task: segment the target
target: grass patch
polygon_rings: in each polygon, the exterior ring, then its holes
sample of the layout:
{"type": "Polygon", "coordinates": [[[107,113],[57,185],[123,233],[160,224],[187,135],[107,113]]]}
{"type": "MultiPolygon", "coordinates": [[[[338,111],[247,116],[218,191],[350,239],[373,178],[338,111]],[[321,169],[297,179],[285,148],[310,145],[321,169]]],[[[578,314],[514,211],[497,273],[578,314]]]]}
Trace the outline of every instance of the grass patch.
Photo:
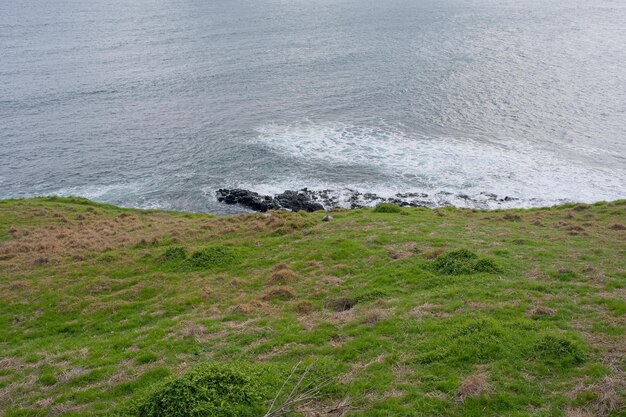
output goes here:
{"type": "Polygon", "coordinates": [[[402,213],[402,208],[396,205],[389,203],[381,203],[377,204],[373,211],[376,213],[402,213]]]}
{"type": "Polygon", "coordinates": [[[626,402],[623,380],[626,317],[623,231],[610,226],[624,223],[626,204],[619,202],[525,210],[489,211],[457,209],[400,208],[401,214],[379,214],[370,209],[333,212],[333,222],[322,222],[320,213],[271,212],[219,217],[198,214],[116,208],[79,199],[0,200],[0,296],[0,408],[5,415],[125,415],[140,408],[145,415],[212,415],[263,415],[291,368],[298,362],[324,364],[318,379],[338,378],[308,410],[294,409],[289,417],[307,417],[312,409],[321,415],[406,417],[444,415],[450,417],[487,416],[562,417],[566,415],[616,416],[626,402]]]}
{"type": "Polygon", "coordinates": [[[536,355],[545,361],[554,364],[568,365],[571,364],[579,364],[584,362],[586,358],[586,354],[580,342],[559,334],[544,334],[539,339],[535,345],[533,351],[536,355]]]}

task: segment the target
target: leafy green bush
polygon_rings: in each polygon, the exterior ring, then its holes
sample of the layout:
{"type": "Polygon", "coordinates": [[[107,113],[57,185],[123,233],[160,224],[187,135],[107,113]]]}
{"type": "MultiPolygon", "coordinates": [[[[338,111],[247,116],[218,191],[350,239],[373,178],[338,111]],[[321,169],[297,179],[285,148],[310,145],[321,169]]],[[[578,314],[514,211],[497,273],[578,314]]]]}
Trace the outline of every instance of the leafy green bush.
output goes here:
{"type": "Polygon", "coordinates": [[[474,265],[474,270],[477,272],[499,272],[500,270],[496,263],[492,260],[487,258],[482,258],[477,261],[474,265]]]}
{"type": "Polygon", "coordinates": [[[186,257],[186,252],[184,247],[180,246],[171,246],[173,247],[168,247],[164,253],[163,252],[162,258],[166,261],[180,260],[184,260],[186,257]]]}
{"type": "Polygon", "coordinates": [[[131,406],[131,415],[146,417],[238,417],[263,415],[264,410],[264,400],[267,400],[274,388],[274,376],[265,368],[244,364],[220,364],[210,363],[201,365],[182,376],[162,383],[155,390],[142,400],[131,406]]]}
{"type": "Polygon", "coordinates": [[[377,204],[373,211],[377,213],[401,213],[402,209],[398,206],[390,203],[381,203],[377,204]]]}
{"type": "Polygon", "coordinates": [[[580,343],[560,334],[543,334],[534,347],[534,353],[545,361],[551,363],[560,363],[565,365],[570,364],[579,364],[585,361],[586,357],[585,352],[580,343]]]}
{"type": "Polygon", "coordinates": [[[212,247],[209,247],[199,251],[192,253],[186,261],[187,266],[195,268],[206,268],[226,266],[236,262],[238,259],[236,252],[232,248],[221,246],[216,246],[212,247]]]}
{"type": "Polygon", "coordinates": [[[458,250],[452,251],[438,257],[433,264],[435,270],[442,274],[449,275],[471,274],[481,272],[497,272],[499,269],[495,262],[486,258],[480,258],[474,253],[466,249],[462,249],[458,250]]]}

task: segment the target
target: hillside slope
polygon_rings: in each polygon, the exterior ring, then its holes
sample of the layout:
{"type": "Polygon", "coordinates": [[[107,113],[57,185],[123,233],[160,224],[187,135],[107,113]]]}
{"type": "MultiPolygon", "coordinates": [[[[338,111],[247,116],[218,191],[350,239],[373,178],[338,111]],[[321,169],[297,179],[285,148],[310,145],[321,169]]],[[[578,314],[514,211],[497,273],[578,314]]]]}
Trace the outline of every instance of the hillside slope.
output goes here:
{"type": "Polygon", "coordinates": [[[626,202],[558,206],[554,208],[487,212],[456,209],[368,209],[334,212],[332,222],[321,222],[323,213],[270,213],[222,217],[194,214],[124,209],[74,198],[41,198],[37,199],[0,201],[0,408],[6,416],[95,415],[126,411],[129,403],[146,395],[157,382],[184,373],[201,363],[246,362],[291,367],[300,360],[313,363],[332,382],[324,395],[302,410],[302,415],[404,416],[624,416],[626,353],[626,202]],[[351,407],[323,412],[346,398],[351,407]]]}

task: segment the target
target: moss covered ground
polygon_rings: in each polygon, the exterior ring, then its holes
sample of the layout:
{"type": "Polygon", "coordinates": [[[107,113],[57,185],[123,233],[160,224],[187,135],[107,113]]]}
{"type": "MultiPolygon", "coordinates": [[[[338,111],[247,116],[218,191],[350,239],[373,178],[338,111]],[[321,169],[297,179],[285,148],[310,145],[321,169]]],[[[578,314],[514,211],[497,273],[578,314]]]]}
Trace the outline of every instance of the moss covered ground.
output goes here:
{"type": "Polygon", "coordinates": [[[331,222],[322,222],[323,213],[268,213],[221,217],[199,214],[123,209],[74,197],[0,201],[0,416],[74,416],[123,415],[163,382],[210,364],[226,366],[230,363],[264,365],[286,372],[300,360],[310,364],[330,382],[316,400],[297,410],[301,416],[623,416],[626,397],[626,201],[588,205],[572,204],[543,209],[492,211],[417,208],[335,211],[331,222]]]}

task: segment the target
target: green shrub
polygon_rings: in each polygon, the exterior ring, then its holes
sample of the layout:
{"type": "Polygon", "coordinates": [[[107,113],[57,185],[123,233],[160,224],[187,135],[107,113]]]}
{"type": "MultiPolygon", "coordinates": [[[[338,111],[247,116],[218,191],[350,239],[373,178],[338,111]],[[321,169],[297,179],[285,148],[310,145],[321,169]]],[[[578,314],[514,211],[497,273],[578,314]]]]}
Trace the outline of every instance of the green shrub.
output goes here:
{"type": "Polygon", "coordinates": [[[555,334],[545,334],[539,338],[533,350],[536,355],[545,361],[551,363],[560,363],[565,365],[570,364],[579,364],[585,361],[586,356],[584,350],[579,342],[573,340],[563,335],[555,334]]]}
{"type": "Polygon", "coordinates": [[[486,258],[480,258],[474,253],[466,249],[462,249],[458,250],[452,251],[438,257],[433,264],[435,270],[442,274],[449,275],[471,274],[481,272],[497,272],[499,269],[495,262],[486,258]]]}
{"type": "Polygon", "coordinates": [[[377,204],[373,211],[377,213],[401,213],[402,209],[398,206],[390,203],[381,203],[377,204]]]}
{"type": "Polygon", "coordinates": [[[238,417],[263,415],[264,410],[264,400],[267,400],[274,388],[274,379],[267,369],[245,364],[215,364],[211,363],[201,365],[182,376],[162,383],[146,397],[131,407],[131,414],[143,417],[238,417]]]}
{"type": "Polygon", "coordinates": [[[497,265],[493,260],[485,258],[482,258],[477,261],[474,265],[474,270],[477,272],[497,272],[499,271],[499,267],[497,265]]]}
{"type": "Polygon", "coordinates": [[[199,251],[192,253],[186,261],[187,266],[195,268],[206,268],[226,266],[236,262],[238,259],[236,252],[232,248],[220,246],[216,246],[212,247],[209,247],[199,251]]]}
{"type": "Polygon", "coordinates": [[[184,247],[180,246],[171,246],[173,247],[168,247],[162,256],[162,259],[166,261],[180,260],[184,260],[186,257],[186,251],[184,247]]]}

